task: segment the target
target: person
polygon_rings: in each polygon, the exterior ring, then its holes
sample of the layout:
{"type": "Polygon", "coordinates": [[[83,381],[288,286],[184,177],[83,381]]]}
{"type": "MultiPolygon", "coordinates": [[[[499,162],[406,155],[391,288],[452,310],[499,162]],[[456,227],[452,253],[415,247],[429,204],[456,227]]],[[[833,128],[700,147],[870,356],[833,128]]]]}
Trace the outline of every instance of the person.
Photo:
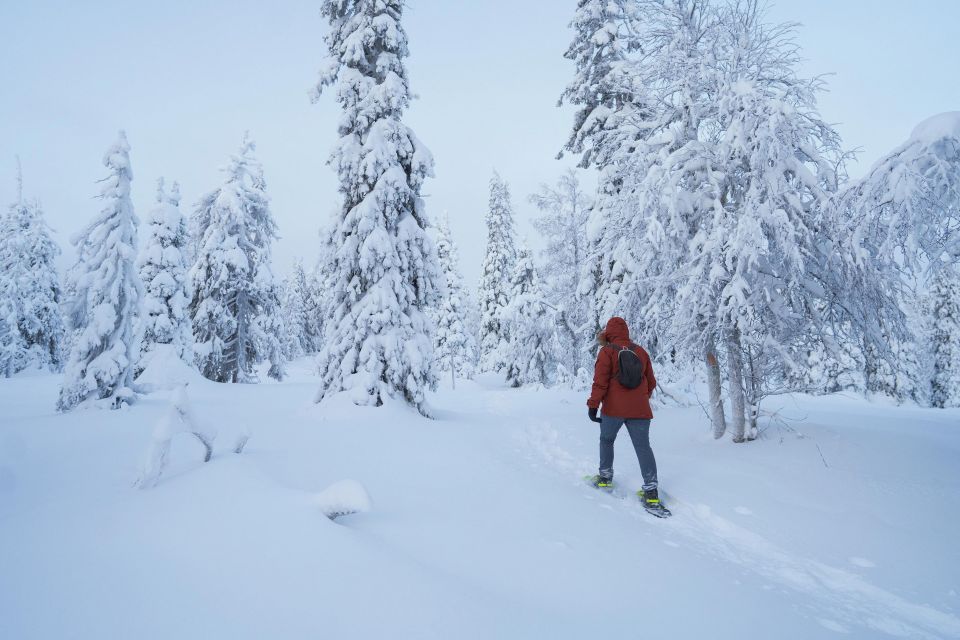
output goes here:
{"type": "Polygon", "coordinates": [[[650,398],[657,384],[650,357],[646,350],[631,341],[626,321],[619,317],[612,317],[597,337],[601,347],[596,361],[592,390],[587,402],[589,419],[600,424],[600,461],[598,474],[591,479],[596,488],[611,490],[613,485],[614,444],[620,428],[625,424],[635,450],[643,477],[642,500],[648,508],[659,507],[657,464],[650,444],[649,431],[653,415],[650,404],[650,398]],[[634,375],[643,374],[638,384],[632,388],[621,383],[621,367],[634,375]]]}

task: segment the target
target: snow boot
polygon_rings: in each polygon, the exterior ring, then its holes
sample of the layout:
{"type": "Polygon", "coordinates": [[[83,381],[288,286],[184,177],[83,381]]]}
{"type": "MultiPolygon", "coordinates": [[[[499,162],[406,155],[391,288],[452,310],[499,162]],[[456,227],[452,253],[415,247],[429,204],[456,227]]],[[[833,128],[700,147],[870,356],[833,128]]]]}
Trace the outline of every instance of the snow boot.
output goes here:
{"type": "Polygon", "coordinates": [[[612,478],[608,478],[598,475],[593,475],[586,478],[589,484],[598,489],[606,491],[612,491],[614,485],[612,478]]]}

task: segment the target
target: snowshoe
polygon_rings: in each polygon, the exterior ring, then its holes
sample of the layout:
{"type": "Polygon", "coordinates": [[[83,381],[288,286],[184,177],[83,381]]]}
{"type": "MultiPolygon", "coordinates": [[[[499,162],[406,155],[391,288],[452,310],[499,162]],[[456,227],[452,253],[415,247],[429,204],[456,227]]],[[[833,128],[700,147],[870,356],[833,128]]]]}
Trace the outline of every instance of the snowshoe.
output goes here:
{"type": "Polygon", "coordinates": [[[646,511],[652,515],[662,518],[670,517],[673,513],[663,505],[659,498],[657,489],[644,491],[644,490],[637,491],[637,495],[646,511]]]}

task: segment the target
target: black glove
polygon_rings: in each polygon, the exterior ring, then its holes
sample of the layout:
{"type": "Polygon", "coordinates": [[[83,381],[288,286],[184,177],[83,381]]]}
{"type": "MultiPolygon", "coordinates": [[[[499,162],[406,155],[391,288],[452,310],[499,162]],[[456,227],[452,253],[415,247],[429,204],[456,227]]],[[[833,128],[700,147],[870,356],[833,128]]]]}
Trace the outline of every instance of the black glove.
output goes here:
{"type": "Polygon", "coordinates": [[[588,413],[589,419],[594,422],[599,423],[603,421],[598,416],[598,408],[589,408],[588,413]]]}

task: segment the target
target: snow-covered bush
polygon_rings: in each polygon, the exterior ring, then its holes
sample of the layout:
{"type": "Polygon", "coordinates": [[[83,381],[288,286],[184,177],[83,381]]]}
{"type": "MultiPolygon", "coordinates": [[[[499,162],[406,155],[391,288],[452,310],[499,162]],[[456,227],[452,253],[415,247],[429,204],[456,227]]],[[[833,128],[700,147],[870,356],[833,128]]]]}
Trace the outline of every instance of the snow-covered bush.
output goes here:
{"type": "Polygon", "coordinates": [[[68,290],[71,294],[68,302],[69,320],[74,333],[72,346],[58,403],[59,411],[67,411],[88,400],[99,400],[114,408],[134,400],[133,378],[139,346],[136,334],[136,319],[142,295],[142,288],[135,262],[137,251],[137,221],[130,196],[131,169],[126,135],[121,130],[117,142],[108,149],[103,162],[111,174],[104,179],[100,197],[105,201],[102,211],[73,241],[77,248],[77,261],[69,275],[68,290]]]}
{"type": "Polygon", "coordinates": [[[318,359],[322,382],[316,401],[348,389],[355,403],[379,406],[391,397],[403,400],[427,415],[426,392],[437,384],[433,362],[433,341],[426,309],[435,304],[442,276],[434,247],[426,232],[427,223],[420,191],[425,179],[433,174],[433,158],[402,119],[411,97],[404,60],[408,55],[407,35],[400,21],[404,5],[401,0],[324,0],[320,9],[331,25],[325,40],[329,56],[321,72],[314,98],[331,85],[344,112],[339,127],[340,138],[328,162],[337,169],[344,204],[328,241],[323,278],[328,300],[324,346],[318,359]]]}

